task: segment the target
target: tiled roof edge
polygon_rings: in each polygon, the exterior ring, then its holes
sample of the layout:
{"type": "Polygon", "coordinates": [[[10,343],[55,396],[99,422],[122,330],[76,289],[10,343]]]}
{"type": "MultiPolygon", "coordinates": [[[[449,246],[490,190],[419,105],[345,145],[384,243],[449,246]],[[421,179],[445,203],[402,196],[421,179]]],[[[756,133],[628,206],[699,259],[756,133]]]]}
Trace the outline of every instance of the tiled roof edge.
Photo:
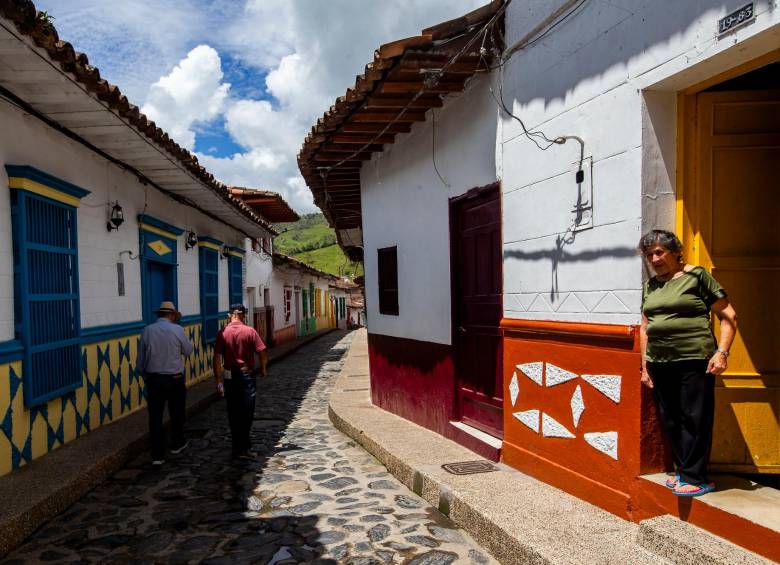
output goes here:
{"type": "Polygon", "coordinates": [[[213,174],[198,163],[198,158],[179,145],[164,131],[142,113],[138,107],[130,103],[117,86],[111,84],[100,76],[99,70],[90,64],[87,55],[76,51],[70,43],[59,39],[58,32],[52,23],[42,16],[31,0],[0,0],[0,15],[13,22],[20,33],[31,38],[35,45],[45,50],[51,59],[59,64],[62,71],[71,75],[90,92],[133,127],[164,149],[200,181],[247,218],[276,235],[277,233],[270,224],[253,212],[249,206],[231,195],[227,186],[216,179],[213,174]]]}

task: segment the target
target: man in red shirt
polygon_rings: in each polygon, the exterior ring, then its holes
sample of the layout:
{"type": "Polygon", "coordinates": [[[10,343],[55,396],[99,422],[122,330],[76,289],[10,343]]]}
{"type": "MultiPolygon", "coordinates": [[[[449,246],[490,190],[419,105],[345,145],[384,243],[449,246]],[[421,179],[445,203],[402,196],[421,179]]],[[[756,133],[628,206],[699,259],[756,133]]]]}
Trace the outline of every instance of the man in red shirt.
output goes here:
{"type": "Polygon", "coordinates": [[[230,306],[230,322],[218,333],[214,351],[213,365],[219,393],[226,398],[229,423],[231,432],[233,456],[244,459],[251,459],[255,456],[250,450],[250,434],[254,417],[256,394],[256,381],[255,376],[258,372],[264,378],[267,374],[267,356],[266,347],[256,330],[244,323],[247,310],[241,303],[230,306]],[[260,366],[255,370],[255,356],[259,356],[260,366]]]}

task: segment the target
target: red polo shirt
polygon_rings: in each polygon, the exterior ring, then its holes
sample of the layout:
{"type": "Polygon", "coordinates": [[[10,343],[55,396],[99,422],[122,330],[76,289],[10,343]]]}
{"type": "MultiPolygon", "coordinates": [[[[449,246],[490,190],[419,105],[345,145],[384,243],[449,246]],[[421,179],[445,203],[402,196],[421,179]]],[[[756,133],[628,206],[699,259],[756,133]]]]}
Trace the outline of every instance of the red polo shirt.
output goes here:
{"type": "Polygon", "coordinates": [[[255,329],[241,322],[235,321],[230,323],[218,332],[215,347],[215,354],[223,355],[224,367],[230,370],[245,368],[251,371],[254,367],[254,355],[266,349],[265,345],[255,329]]]}

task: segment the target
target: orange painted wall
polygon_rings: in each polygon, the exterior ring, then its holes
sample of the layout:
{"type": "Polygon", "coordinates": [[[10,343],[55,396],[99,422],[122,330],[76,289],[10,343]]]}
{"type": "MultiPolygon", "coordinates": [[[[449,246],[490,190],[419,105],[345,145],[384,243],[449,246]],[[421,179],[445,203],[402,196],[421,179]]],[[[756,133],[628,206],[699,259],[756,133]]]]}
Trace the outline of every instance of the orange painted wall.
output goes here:
{"type": "Polygon", "coordinates": [[[296,326],[293,325],[286,328],[281,329],[274,332],[274,344],[278,346],[284,343],[292,340],[297,337],[296,326]]]}
{"type": "Polygon", "coordinates": [[[631,519],[635,506],[630,493],[638,475],[662,470],[667,461],[651,393],[640,384],[640,359],[637,327],[612,325],[516,320],[502,320],[504,334],[504,440],[502,458],[507,464],[625,518],[631,519]],[[544,365],[544,379],[541,386],[521,371],[516,365],[536,362],[551,364],[579,376],[560,384],[547,386],[550,365],[544,365]],[[620,399],[615,402],[583,379],[582,375],[620,375],[620,399]],[[617,460],[591,446],[585,439],[584,433],[617,432],[617,460]],[[544,437],[540,418],[543,411],[573,434],[574,438],[544,437]],[[516,418],[515,414],[529,410],[540,410],[539,433],[535,432],[516,418]],[[571,403],[577,385],[581,390],[584,408],[577,426],[574,425],[571,403]],[[514,405],[511,400],[510,383],[517,373],[519,392],[514,405]]]}

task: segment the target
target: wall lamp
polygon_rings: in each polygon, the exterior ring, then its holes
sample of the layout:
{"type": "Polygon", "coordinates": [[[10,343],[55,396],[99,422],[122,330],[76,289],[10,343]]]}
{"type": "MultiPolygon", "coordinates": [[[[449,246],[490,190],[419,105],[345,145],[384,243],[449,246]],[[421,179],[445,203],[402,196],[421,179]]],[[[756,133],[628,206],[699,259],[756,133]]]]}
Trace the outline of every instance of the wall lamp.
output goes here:
{"type": "Polygon", "coordinates": [[[198,240],[196,233],[192,230],[188,230],[185,243],[185,249],[188,250],[197,246],[198,240]]]}
{"type": "Polygon", "coordinates": [[[227,259],[230,255],[230,250],[228,246],[227,245],[223,245],[220,253],[221,259],[227,259]]]}
{"type": "Polygon", "coordinates": [[[109,220],[107,223],[107,229],[109,232],[114,230],[118,230],[120,225],[124,222],[123,210],[117,200],[112,207],[110,213],[109,220]]]}

